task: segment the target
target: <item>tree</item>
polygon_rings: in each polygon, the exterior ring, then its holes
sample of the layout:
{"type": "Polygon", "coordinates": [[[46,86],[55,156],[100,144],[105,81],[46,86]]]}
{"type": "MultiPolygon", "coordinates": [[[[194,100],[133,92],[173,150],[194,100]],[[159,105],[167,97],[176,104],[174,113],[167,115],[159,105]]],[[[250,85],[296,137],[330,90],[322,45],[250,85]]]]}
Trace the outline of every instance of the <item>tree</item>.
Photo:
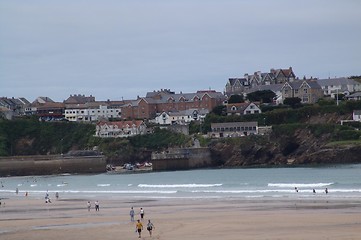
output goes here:
{"type": "Polygon", "coordinates": [[[252,102],[258,102],[267,103],[271,103],[276,96],[276,95],[273,91],[269,90],[264,90],[260,91],[257,91],[247,94],[247,99],[252,102]]]}
{"type": "Polygon", "coordinates": [[[228,103],[240,103],[244,102],[243,95],[231,95],[228,100],[228,103]]]}
{"type": "Polygon", "coordinates": [[[221,105],[219,106],[217,106],[212,109],[211,113],[215,113],[213,114],[221,116],[224,115],[222,116],[226,115],[227,110],[226,107],[227,106],[221,105]]]}
{"type": "Polygon", "coordinates": [[[285,98],[284,102],[282,102],[286,105],[288,105],[292,107],[292,108],[296,108],[297,106],[301,105],[301,99],[297,97],[293,97],[291,98],[285,98]]]}

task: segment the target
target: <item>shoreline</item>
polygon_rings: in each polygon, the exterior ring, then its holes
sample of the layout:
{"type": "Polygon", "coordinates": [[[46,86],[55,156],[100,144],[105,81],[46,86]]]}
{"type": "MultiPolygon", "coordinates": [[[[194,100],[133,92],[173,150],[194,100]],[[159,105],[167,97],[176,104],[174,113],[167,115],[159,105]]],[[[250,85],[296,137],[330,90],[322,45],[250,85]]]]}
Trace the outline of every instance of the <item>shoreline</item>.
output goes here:
{"type": "MultiPolygon", "coordinates": [[[[89,213],[86,206],[87,199],[74,198],[54,200],[47,204],[42,199],[28,198],[13,199],[9,198],[0,208],[0,238],[6,240],[25,239],[30,240],[50,238],[79,239],[138,239],[134,231],[134,223],[130,222],[129,213],[130,207],[134,207],[137,214],[141,206],[145,211],[145,218],[144,223],[150,218],[156,227],[151,238],[146,230],[144,230],[142,239],[171,239],[177,240],[186,239],[194,240],[199,239],[213,240],[218,239],[340,239],[358,239],[361,234],[361,201],[353,199],[312,200],[298,199],[294,200],[276,199],[249,200],[221,199],[142,199],[138,198],[108,199],[100,199],[100,211],[96,213],[93,207],[89,213]]],[[[94,200],[99,200],[95,197],[90,201],[94,208],[94,200]]]]}

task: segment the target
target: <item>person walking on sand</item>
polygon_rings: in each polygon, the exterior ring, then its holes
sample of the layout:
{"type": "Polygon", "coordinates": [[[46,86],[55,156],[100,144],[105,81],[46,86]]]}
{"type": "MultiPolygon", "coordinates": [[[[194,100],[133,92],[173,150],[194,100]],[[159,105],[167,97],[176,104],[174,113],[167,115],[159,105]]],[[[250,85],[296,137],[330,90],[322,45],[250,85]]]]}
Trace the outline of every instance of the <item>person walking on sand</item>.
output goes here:
{"type": "Polygon", "coordinates": [[[149,219],[147,225],[147,229],[149,232],[151,238],[152,236],[152,230],[155,229],[154,224],[153,226],[153,222],[152,224],[150,220],[149,219]]]}
{"type": "Polygon", "coordinates": [[[144,212],[143,208],[140,208],[140,215],[142,221],[144,218],[144,212]]]}
{"type": "Polygon", "coordinates": [[[96,201],[95,202],[95,211],[99,211],[99,204],[98,200],[96,201]]]}
{"type": "Polygon", "coordinates": [[[138,218],[136,225],[136,233],[137,231],[140,239],[141,237],[141,231],[143,230],[143,226],[139,219],[138,218]]]}
{"type": "Polygon", "coordinates": [[[87,203],[88,212],[89,212],[91,208],[91,204],[89,200],[87,203]]]}
{"type": "Polygon", "coordinates": [[[131,222],[134,222],[134,217],[135,213],[133,208],[132,206],[130,211],[129,215],[130,213],[131,222]]]}

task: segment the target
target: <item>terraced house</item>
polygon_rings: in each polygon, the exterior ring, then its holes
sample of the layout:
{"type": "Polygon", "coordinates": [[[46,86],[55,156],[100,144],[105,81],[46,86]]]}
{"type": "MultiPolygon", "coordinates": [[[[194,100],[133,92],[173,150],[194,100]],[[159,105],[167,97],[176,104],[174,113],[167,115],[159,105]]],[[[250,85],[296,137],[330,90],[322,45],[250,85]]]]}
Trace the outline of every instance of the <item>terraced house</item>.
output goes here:
{"type": "Polygon", "coordinates": [[[194,93],[177,93],[173,92],[168,89],[162,89],[159,91],[148,92],[145,97],[138,97],[138,99],[130,102],[122,106],[122,119],[150,119],[154,118],[159,114],[165,112],[174,112],[187,110],[191,109],[195,109],[199,110],[206,109],[210,111],[215,107],[223,104],[226,98],[221,92],[217,92],[213,90],[198,91],[194,93]]]}

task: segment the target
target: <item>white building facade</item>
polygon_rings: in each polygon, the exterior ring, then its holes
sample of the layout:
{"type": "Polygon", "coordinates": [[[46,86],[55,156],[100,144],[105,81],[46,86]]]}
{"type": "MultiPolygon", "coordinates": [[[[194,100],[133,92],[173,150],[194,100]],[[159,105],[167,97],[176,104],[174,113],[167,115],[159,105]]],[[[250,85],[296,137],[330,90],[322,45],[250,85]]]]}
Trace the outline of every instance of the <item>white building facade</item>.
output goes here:
{"type": "Polygon", "coordinates": [[[96,132],[95,136],[103,138],[110,138],[129,137],[137,135],[141,135],[146,133],[146,126],[144,122],[140,120],[135,120],[137,121],[120,121],[114,122],[102,121],[97,123],[96,128],[96,132]]]}
{"type": "Polygon", "coordinates": [[[88,107],[84,105],[81,105],[77,106],[70,106],[65,109],[65,117],[68,121],[81,122],[96,122],[100,120],[108,120],[114,118],[120,118],[121,114],[121,108],[108,108],[108,106],[104,105],[95,106],[91,107],[88,107]]]}
{"type": "Polygon", "coordinates": [[[188,109],[188,110],[173,112],[163,112],[156,117],[153,121],[154,123],[162,125],[183,124],[188,124],[192,121],[204,121],[204,119],[209,112],[208,109],[199,109],[201,110],[195,109],[188,109]]]}

